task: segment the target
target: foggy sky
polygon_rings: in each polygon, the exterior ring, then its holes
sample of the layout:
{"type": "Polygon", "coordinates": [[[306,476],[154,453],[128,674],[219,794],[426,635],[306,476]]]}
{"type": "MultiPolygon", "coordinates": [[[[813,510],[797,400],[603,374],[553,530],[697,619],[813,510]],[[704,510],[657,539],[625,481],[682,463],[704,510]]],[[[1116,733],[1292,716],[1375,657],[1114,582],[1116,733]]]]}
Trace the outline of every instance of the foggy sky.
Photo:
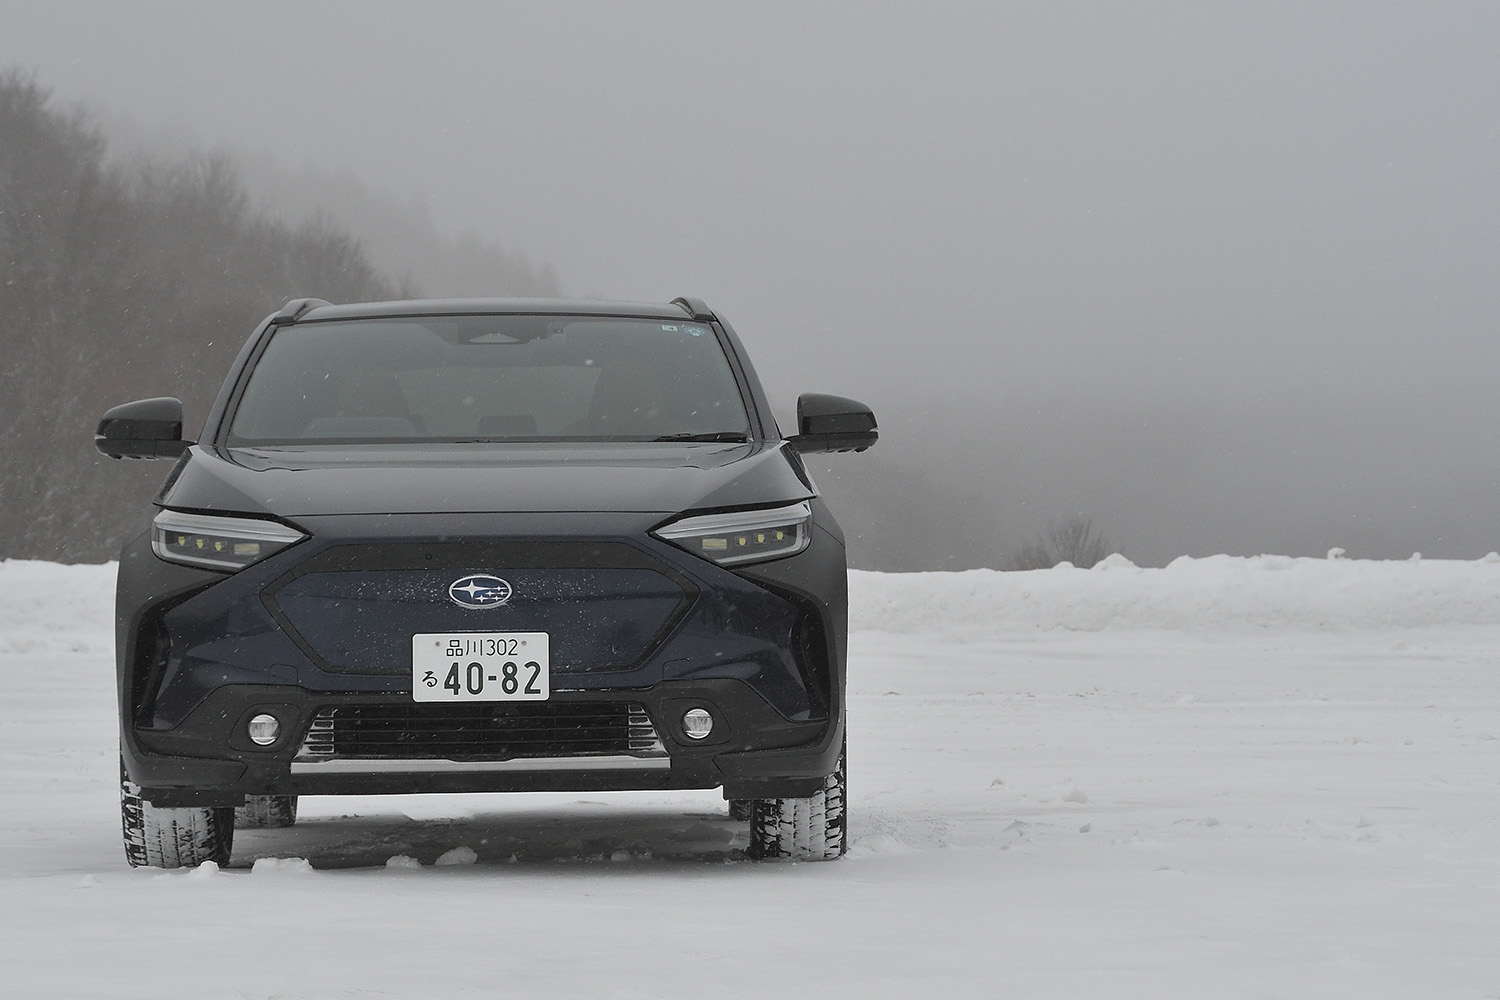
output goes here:
{"type": "Polygon", "coordinates": [[[0,0],[0,64],[31,69],[60,95],[243,149],[270,151],[289,167],[350,168],[372,186],[426,202],[445,229],[469,230],[553,266],[568,293],[651,300],[699,294],[735,323],[783,412],[802,390],[863,397],[879,414],[884,439],[865,472],[899,480],[913,462],[936,484],[961,484],[1016,537],[1065,513],[1088,513],[1143,563],[1217,551],[1314,553],[1339,544],[1360,555],[1481,555],[1500,546],[1500,462],[1493,454],[1500,284],[1500,6],[1492,4],[760,4],[32,3],[0,0]]]}

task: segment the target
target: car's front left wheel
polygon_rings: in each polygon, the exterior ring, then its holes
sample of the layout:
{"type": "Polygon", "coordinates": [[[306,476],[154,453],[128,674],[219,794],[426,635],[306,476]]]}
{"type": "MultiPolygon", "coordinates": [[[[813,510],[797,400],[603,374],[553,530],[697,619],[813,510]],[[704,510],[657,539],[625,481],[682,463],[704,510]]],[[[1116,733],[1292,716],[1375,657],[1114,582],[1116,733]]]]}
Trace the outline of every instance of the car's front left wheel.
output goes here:
{"type": "Polygon", "coordinates": [[[198,866],[209,860],[223,867],[229,860],[232,848],[235,811],[233,807],[156,807],[142,797],[140,787],[129,780],[121,762],[121,811],[124,846],[128,862],[133,867],[181,868],[198,866]]]}

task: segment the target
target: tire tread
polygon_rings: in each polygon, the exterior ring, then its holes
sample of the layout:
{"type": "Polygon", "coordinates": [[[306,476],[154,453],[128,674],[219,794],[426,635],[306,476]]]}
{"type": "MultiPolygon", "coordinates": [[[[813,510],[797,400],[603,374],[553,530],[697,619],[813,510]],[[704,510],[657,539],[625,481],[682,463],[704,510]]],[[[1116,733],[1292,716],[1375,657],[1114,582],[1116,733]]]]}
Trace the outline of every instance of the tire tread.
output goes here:
{"type": "Polygon", "coordinates": [[[222,867],[227,864],[231,855],[234,827],[234,807],[155,807],[141,796],[141,787],[128,780],[121,762],[121,812],[123,843],[127,860],[132,867],[180,868],[197,866],[211,860],[222,867]]]}
{"type": "Polygon", "coordinates": [[[297,817],[298,799],[297,795],[247,795],[244,804],[234,810],[234,824],[237,829],[262,829],[285,828],[293,826],[297,817]]]}
{"type": "Polygon", "coordinates": [[[837,770],[825,778],[823,789],[808,797],[752,800],[749,856],[758,859],[781,858],[806,861],[832,860],[842,856],[847,848],[846,782],[844,758],[841,753],[837,770]]]}

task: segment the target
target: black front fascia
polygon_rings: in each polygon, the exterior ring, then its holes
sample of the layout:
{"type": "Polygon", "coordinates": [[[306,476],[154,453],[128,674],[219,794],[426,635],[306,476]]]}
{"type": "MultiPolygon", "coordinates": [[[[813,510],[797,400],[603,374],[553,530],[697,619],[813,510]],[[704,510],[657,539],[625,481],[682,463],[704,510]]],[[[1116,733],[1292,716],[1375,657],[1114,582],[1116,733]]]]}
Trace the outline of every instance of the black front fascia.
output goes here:
{"type": "MultiPolygon", "coordinates": [[[[153,558],[144,535],[122,563],[122,612],[139,598],[165,622],[172,653],[167,683],[131,698],[140,661],[122,653],[122,746],[130,773],[152,787],[261,793],[283,789],[286,762],[316,706],[354,701],[406,702],[410,676],[338,674],[317,668],[270,617],[262,590],[295,574],[298,564],[339,565],[337,550],[366,545],[421,553],[435,545],[453,545],[460,529],[509,539],[510,555],[555,544],[560,520],[581,521],[579,515],[484,515],[425,517],[409,516],[307,519],[314,537],[238,574],[226,575],[171,566],[153,558]],[[288,745],[263,751],[234,743],[246,713],[269,707],[288,714],[288,745]],[[411,542],[419,524],[435,541],[411,542]],[[163,588],[153,580],[164,573],[181,584],[163,588]],[[155,604],[162,590],[177,591],[165,604],[155,604]]],[[[842,544],[821,525],[809,550],[797,556],[730,572],[650,539],[623,545],[692,584],[698,594],[687,614],[639,669],[614,673],[579,673],[561,699],[626,698],[646,705],[674,751],[670,787],[705,787],[721,783],[739,797],[801,794],[831,768],[842,738],[844,598],[842,544]],[[672,727],[691,704],[704,704],[726,721],[729,743],[692,744],[672,727]],[[826,660],[819,666],[783,647],[812,613],[821,619],[826,660]]],[[[456,775],[435,783],[383,784],[372,778],[349,784],[296,788],[308,792],[627,787],[611,779],[520,776],[507,780],[456,775]]],[[[590,525],[619,537],[643,528],[645,518],[605,516],[590,525]]],[[[127,636],[140,617],[126,613],[121,626],[127,636]]],[[[815,502],[817,520],[827,513],[815,502]]]]}
{"type": "Polygon", "coordinates": [[[632,545],[614,539],[485,540],[338,544],[296,565],[262,591],[261,599],[272,618],[319,669],[337,673],[386,673],[378,661],[405,660],[410,651],[390,638],[426,631],[545,631],[584,648],[554,650],[554,673],[631,670],[640,665],[684,618],[698,595],[698,587],[684,575],[632,545]],[[477,611],[462,609],[447,598],[447,583],[466,572],[498,574],[516,584],[511,605],[477,611]],[[613,614],[590,614],[576,604],[579,597],[603,595],[614,605],[613,614]],[[331,643],[306,635],[313,618],[345,637],[343,643],[331,643]],[[559,590],[573,591],[567,607],[547,607],[559,590]],[[321,594],[303,593],[302,584],[313,580],[328,583],[321,594]],[[371,599],[361,603],[357,589],[370,581],[371,599]],[[596,641],[584,643],[580,636],[596,636],[596,641]],[[361,618],[376,622],[361,628],[361,618]],[[593,595],[581,594],[592,585],[593,595]]]}
{"type": "MultiPolygon", "coordinates": [[[[461,566],[472,566],[474,550],[497,544],[496,555],[555,553],[568,523],[589,531],[566,540],[569,545],[597,546],[602,535],[618,547],[615,561],[634,565],[642,559],[661,584],[672,591],[671,608],[650,623],[650,654],[626,669],[557,670],[554,675],[554,691],[642,689],[663,681],[733,677],[750,685],[788,721],[817,719],[828,710],[818,677],[808,677],[794,651],[798,603],[749,579],[751,573],[732,573],[645,535],[661,515],[409,515],[300,518],[313,537],[239,573],[218,577],[218,582],[168,611],[163,619],[170,636],[170,655],[159,686],[144,694],[127,717],[149,718],[152,731],[165,732],[185,723],[212,690],[227,684],[295,684],[310,692],[378,693],[410,698],[410,632],[391,632],[382,664],[333,664],[357,669],[327,669],[307,652],[319,642],[298,641],[274,613],[287,617],[274,599],[268,603],[262,592],[281,584],[275,595],[284,598],[289,583],[309,576],[297,568],[305,564],[335,566],[357,549],[404,551],[407,566],[438,546],[453,546],[467,554],[461,566]]],[[[807,582],[809,591],[818,592],[829,575],[842,584],[842,547],[816,544],[806,553],[770,564],[783,568],[823,566],[807,582]]],[[[414,627],[414,632],[513,630],[483,623],[459,628],[443,624],[414,627]]],[[[503,567],[486,563],[474,571],[491,572],[503,567]]],[[[476,621],[489,621],[487,612],[476,612],[476,621]]],[[[454,567],[450,582],[463,575],[454,567]]]]}

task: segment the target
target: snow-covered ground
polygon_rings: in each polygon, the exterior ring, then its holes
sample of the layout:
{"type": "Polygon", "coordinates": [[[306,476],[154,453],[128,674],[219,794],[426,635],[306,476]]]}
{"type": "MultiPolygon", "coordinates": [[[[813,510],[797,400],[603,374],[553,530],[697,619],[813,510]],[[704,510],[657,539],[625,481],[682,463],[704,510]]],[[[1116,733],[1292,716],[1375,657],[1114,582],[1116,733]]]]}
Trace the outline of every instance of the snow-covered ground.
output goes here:
{"type": "Polygon", "coordinates": [[[1213,557],[1145,571],[1116,560],[1094,570],[853,576],[850,763],[852,851],[829,865],[746,862],[743,833],[714,793],[307,799],[297,828],[239,833],[230,869],[169,872],[127,869],[118,831],[110,624],[111,568],[0,563],[0,996],[27,997],[963,997],[1500,998],[1500,560],[1388,562],[1213,557]]]}

